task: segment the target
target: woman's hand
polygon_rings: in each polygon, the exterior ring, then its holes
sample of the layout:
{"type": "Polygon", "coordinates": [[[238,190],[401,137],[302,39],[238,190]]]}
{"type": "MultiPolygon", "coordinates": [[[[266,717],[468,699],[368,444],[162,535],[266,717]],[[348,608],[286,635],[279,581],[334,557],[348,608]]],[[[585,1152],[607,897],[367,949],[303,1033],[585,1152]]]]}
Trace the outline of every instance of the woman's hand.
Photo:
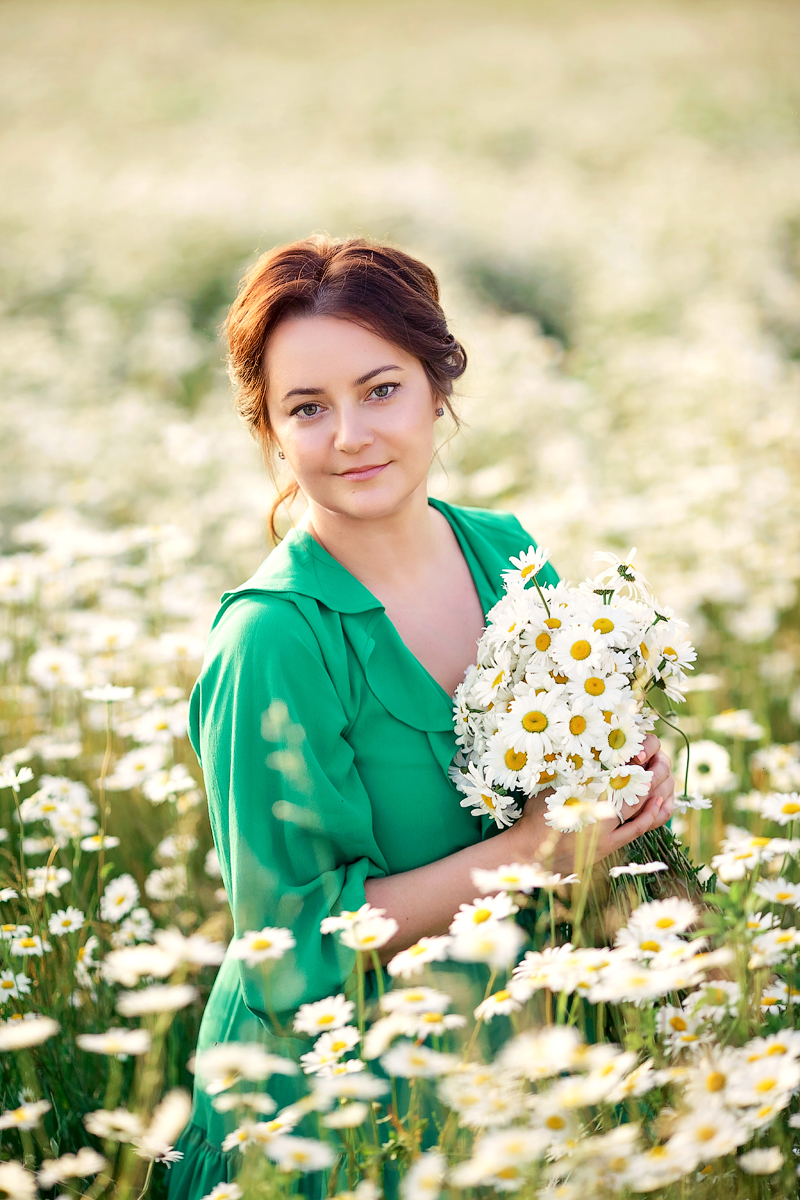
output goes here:
{"type": "MultiPolygon", "coordinates": [[[[653,773],[649,793],[638,805],[623,805],[622,816],[603,819],[580,836],[584,839],[583,855],[588,845],[594,844],[593,861],[597,862],[649,831],[658,828],[669,820],[674,808],[675,781],[671,771],[671,764],[656,735],[647,734],[642,750],[633,761],[653,773]]],[[[519,861],[539,861],[566,875],[574,870],[578,834],[560,834],[545,823],[546,806],[544,802],[547,792],[527,801],[521,818],[502,835],[517,842],[519,861]]]]}

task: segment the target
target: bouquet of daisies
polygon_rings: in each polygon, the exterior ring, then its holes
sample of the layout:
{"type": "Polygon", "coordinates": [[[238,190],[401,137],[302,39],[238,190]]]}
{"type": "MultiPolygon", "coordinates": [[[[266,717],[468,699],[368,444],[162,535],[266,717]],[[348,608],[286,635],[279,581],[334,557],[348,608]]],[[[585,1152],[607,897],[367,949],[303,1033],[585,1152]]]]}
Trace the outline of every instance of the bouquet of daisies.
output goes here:
{"type": "MultiPolygon", "coordinates": [[[[649,793],[650,773],[633,762],[659,715],[648,703],[648,694],[656,687],[671,701],[683,701],[682,689],[697,653],[686,635],[686,624],[657,602],[632,562],[634,550],[626,562],[609,553],[595,556],[607,564],[598,576],[573,587],[566,582],[541,586],[536,576],[549,559],[549,550],[530,547],[504,573],[505,595],[488,613],[486,628],[478,644],[478,658],[455,693],[455,723],[459,750],[450,773],[474,816],[488,815],[502,828],[520,817],[525,800],[543,793],[547,822],[560,832],[575,831],[622,810],[623,804],[636,805],[649,793]]],[[[659,830],[651,847],[674,862],[679,855],[682,875],[689,866],[668,830],[659,830]]]]}

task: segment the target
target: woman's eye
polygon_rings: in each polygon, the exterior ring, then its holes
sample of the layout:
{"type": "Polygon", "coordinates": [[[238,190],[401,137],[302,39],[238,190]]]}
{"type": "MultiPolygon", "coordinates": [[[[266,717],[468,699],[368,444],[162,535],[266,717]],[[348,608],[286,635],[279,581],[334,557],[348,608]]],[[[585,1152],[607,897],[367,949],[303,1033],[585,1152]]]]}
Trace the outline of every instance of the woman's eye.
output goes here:
{"type": "Polygon", "coordinates": [[[299,407],[293,411],[292,415],[299,415],[303,417],[308,418],[315,416],[320,407],[317,403],[310,402],[299,407]]]}
{"type": "Polygon", "coordinates": [[[389,397],[398,386],[396,383],[386,383],[375,386],[372,391],[372,395],[379,399],[384,399],[389,397]],[[392,389],[391,391],[387,389],[392,389]]]}

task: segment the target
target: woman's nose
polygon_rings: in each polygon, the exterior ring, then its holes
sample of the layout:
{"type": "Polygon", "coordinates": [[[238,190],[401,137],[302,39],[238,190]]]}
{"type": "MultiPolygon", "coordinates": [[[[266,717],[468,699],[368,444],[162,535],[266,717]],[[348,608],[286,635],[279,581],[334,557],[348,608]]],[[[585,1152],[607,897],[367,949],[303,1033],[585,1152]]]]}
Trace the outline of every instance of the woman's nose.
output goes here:
{"type": "Polygon", "coordinates": [[[365,414],[361,413],[356,406],[346,405],[341,407],[337,415],[336,431],[334,441],[335,448],[345,453],[353,454],[369,445],[374,439],[365,414]]]}

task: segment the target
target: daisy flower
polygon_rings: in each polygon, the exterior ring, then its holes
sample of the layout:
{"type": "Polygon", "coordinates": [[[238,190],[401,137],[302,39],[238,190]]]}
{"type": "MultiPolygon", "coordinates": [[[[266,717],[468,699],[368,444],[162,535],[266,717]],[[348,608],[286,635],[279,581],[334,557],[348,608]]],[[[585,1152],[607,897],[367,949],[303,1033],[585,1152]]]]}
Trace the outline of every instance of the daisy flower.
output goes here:
{"type": "Polygon", "coordinates": [[[617,812],[621,812],[623,804],[630,806],[636,806],[649,794],[652,772],[634,764],[629,764],[624,767],[618,768],[610,776],[608,780],[608,798],[614,805],[617,812]]]}
{"type": "Polygon", "coordinates": [[[398,1012],[405,1014],[438,1011],[442,1012],[452,1004],[451,996],[430,987],[412,987],[387,992],[381,997],[380,1004],[381,1010],[387,1013],[398,1012]]]}
{"type": "Polygon", "coordinates": [[[279,959],[296,944],[294,936],[289,929],[266,927],[259,931],[247,931],[239,938],[231,942],[228,951],[233,958],[244,960],[248,967],[254,967],[261,962],[279,959]]]}
{"type": "Polygon", "coordinates": [[[462,903],[451,924],[449,932],[455,935],[468,928],[482,925],[488,922],[499,921],[514,914],[519,911],[518,906],[513,903],[507,892],[501,892],[494,896],[486,896],[469,904],[462,903]]]}
{"type": "Polygon", "coordinates": [[[466,772],[459,777],[457,785],[465,797],[460,803],[461,807],[469,808],[473,816],[490,815],[499,828],[510,826],[516,818],[522,814],[515,797],[498,792],[486,778],[484,773],[475,763],[469,763],[466,772]]]}
{"type": "Polygon", "coordinates": [[[269,1140],[264,1147],[265,1154],[284,1171],[299,1171],[303,1173],[314,1172],[330,1167],[336,1159],[336,1153],[332,1146],[316,1139],[285,1135],[279,1135],[269,1140]]]}
{"type": "Polygon", "coordinates": [[[48,927],[51,934],[58,936],[79,930],[83,926],[85,919],[85,915],[75,907],[70,906],[66,909],[59,910],[51,915],[48,922],[48,927]]]}
{"type": "Polygon", "coordinates": [[[95,1053],[111,1055],[138,1055],[146,1053],[150,1049],[151,1039],[150,1033],[142,1029],[137,1030],[121,1028],[112,1028],[100,1034],[79,1034],[76,1038],[77,1045],[82,1049],[95,1053]]]}
{"type": "Polygon", "coordinates": [[[755,894],[771,903],[776,903],[800,908],[800,885],[791,883],[782,877],[772,880],[762,880],[757,883],[753,890],[755,894]]]}
{"type": "Polygon", "coordinates": [[[739,1156],[738,1163],[742,1170],[751,1175],[765,1175],[777,1173],[784,1165],[784,1156],[779,1146],[753,1149],[739,1156]]]}
{"type": "Polygon", "coordinates": [[[11,941],[10,950],[12,954],[25,957],[34,956],[40,957],[51,949],[50,944],[43,941],[38,935],[26,934],[25,936],[16,938],[11,941]]]}
{"type": "Polygon", "coordinates": [[[0,1005],[9,999],[18,999],[21,995],[30,993],[31,985],[27,975],[20,973],[16,974],[11,970],[2,970],[0,974],[0,1005]]]}
{"type": "Polygon", "coordinates": [[[398,1043],[383,1055],[380,1060],[384,1069],[389,1076],[408,1078],[426,1077],[431,1078],[444,1074],[453,1068],[459,1060],[453,1055],[440,1053],[422,1045],[417,1045],[409,1040],[398,1043]]]}
{"type": "Polygon", "coordinates": [[[509,989],[503,989],[490,995],[474,1010],[475,1019],[489,1021],[496,1015],[508,1015],[521,1009],[522,1005],[520,1001],[516,999],[509,989]]]}
{"type": "Polygon", "coordinates": [[[514,863],[494,869],[486,869],[476,868],[471,871],[472,881],[480,893],[501,891],[529,893],[537,889],[551,889],[567,884],[580,882],[575,874],[563,877],[557,873],[550,873],[538,863],[524,864],[514,863]]]}
{"type": "MultiPolygon", "coordinates": [[[[523,683],[514,688],[514,698],[508,707],[507,713],[500,716],[497,737],[501,738],[508,748],[525,754],[526,758],[539,760],[553,751],[553,740],[558,741],[569,718],[569,710],[557,692],[537,691],[532,685],[523,683]]],[[[513,770],[521,770],[512,766],[506,760],[506,766],[513,770]]],[[[502,782],[494,775],[496,782],[502,782]]]]}
{"type": "Polygon", "coordinates": [[[760,799],[760,811],[765,818],[775,821],[781,825],[786,825],[800,817],[800,793],[795,791],[787,793],[769,793],[760,799]]]}
{"type": "Polygon", "coordinates": [[[453,938],[449,957],[461,961],[486,963],[495,969],[508,968],[515,959],[525,938],[523,931],[513,921],[488,921],[484,924],[465,924],[453,938]]]}
{"type": "Polygon", "coordinates": [[[644,742],[645,732],[630,712],[613,712],[604,727],[604,735],[597,745],[604,766],[610,768],[626,767],[639,752],[644,742]]]}
{"type": "Polygon", "coordinates": [[[346,1000],[342,993],[319,1001],[301,1005],[295,1017],[293,1026],[296,1031],[312,1034],[320,1033],[348,1025],[355,1010],[354,1003],[346,1000]]]}
{"type": "Polygon", "coordinates": [[[562,785],[547,800],[547,810],[544,821],[560,832],[570,832],[577,831],[596,821],[617,815],[613,804],[600,800],[597,783],[562,785]]]}
{"type": "Polygon", "coordinates": [[[60,1031],[59,1023],[48,1017],[36,1015],[22,1020],[10,1020],[0,1023],[0,1050],[16,1050],[41,1044],[60,1031]]]}
{"type": "Polygon", "coordinates": [[[117,997],[116,1008],[121,1015],[129,1017],[151,1013],[170,1012],[183,1008],[198,999],[200,993],[196,987],[186,984],[164,985],[155,984],[138,991],[121,992],[117,997]]]}
{"type": "Polygon", "coordinates": [[[412,1163],[400,1185],[401,1200],[438,1200],[443,1189],[447,1166],[446,1158],[435,1148],[423,1153],[412,1163]]]}
{"type": "Polygon", "coordinates": [[[381,915],[381,910],[376,910],[376,914],[365,920],[359,920],[350,924],[343,929],[340,935],[341,942],[351,949],[363,952],[374,951],[386,945],[397,932],[399,927],[395,919],[381,915]]]}
{"type": "Polygon", "coordinates": [[[568,678],[589,675],[604,675],[609,673],[606,668],[610,663],[607,646],[602,635],[589,624],[574,621],[566,624],[557,632],[552,641],[550,652],[553,659],[568,678]]]}
{"type": "Polygon", "coordinates": [[[30,1130],[39,1124],[42,1116],[51,1108],[50,1102],[46,1100],[23,1102],[18,1108],[6,1111],[0,1114],[0,1130],[12,1128],[30,1130]]]}
{"type": "Polygon", "coordinates": [[[139,888],[132,876],[127,872],[107,882],[100,903],[100,915],[102,920],[106,921],[117,922],[130,911],[139,900],[139,888]]]}
{"type": "Polygon", "coordinates": [[[621,672],[613,672],[606,674],[590,674],[576,678],[569,678],[565,686],[570,702],[586,698],[601,711],[611,709],[625,700],[629,686],[626,676],[621,672]]]}
{"type": "Polygon", "coordinates": [[[440,935],[420,938],[417,943],[395,955],[387,965],[387,970],[392,977],[400,976],[404,978],[421,973],[427,963],[444,960],[447,956],[452,940],[449,936],[440,935]]]}

